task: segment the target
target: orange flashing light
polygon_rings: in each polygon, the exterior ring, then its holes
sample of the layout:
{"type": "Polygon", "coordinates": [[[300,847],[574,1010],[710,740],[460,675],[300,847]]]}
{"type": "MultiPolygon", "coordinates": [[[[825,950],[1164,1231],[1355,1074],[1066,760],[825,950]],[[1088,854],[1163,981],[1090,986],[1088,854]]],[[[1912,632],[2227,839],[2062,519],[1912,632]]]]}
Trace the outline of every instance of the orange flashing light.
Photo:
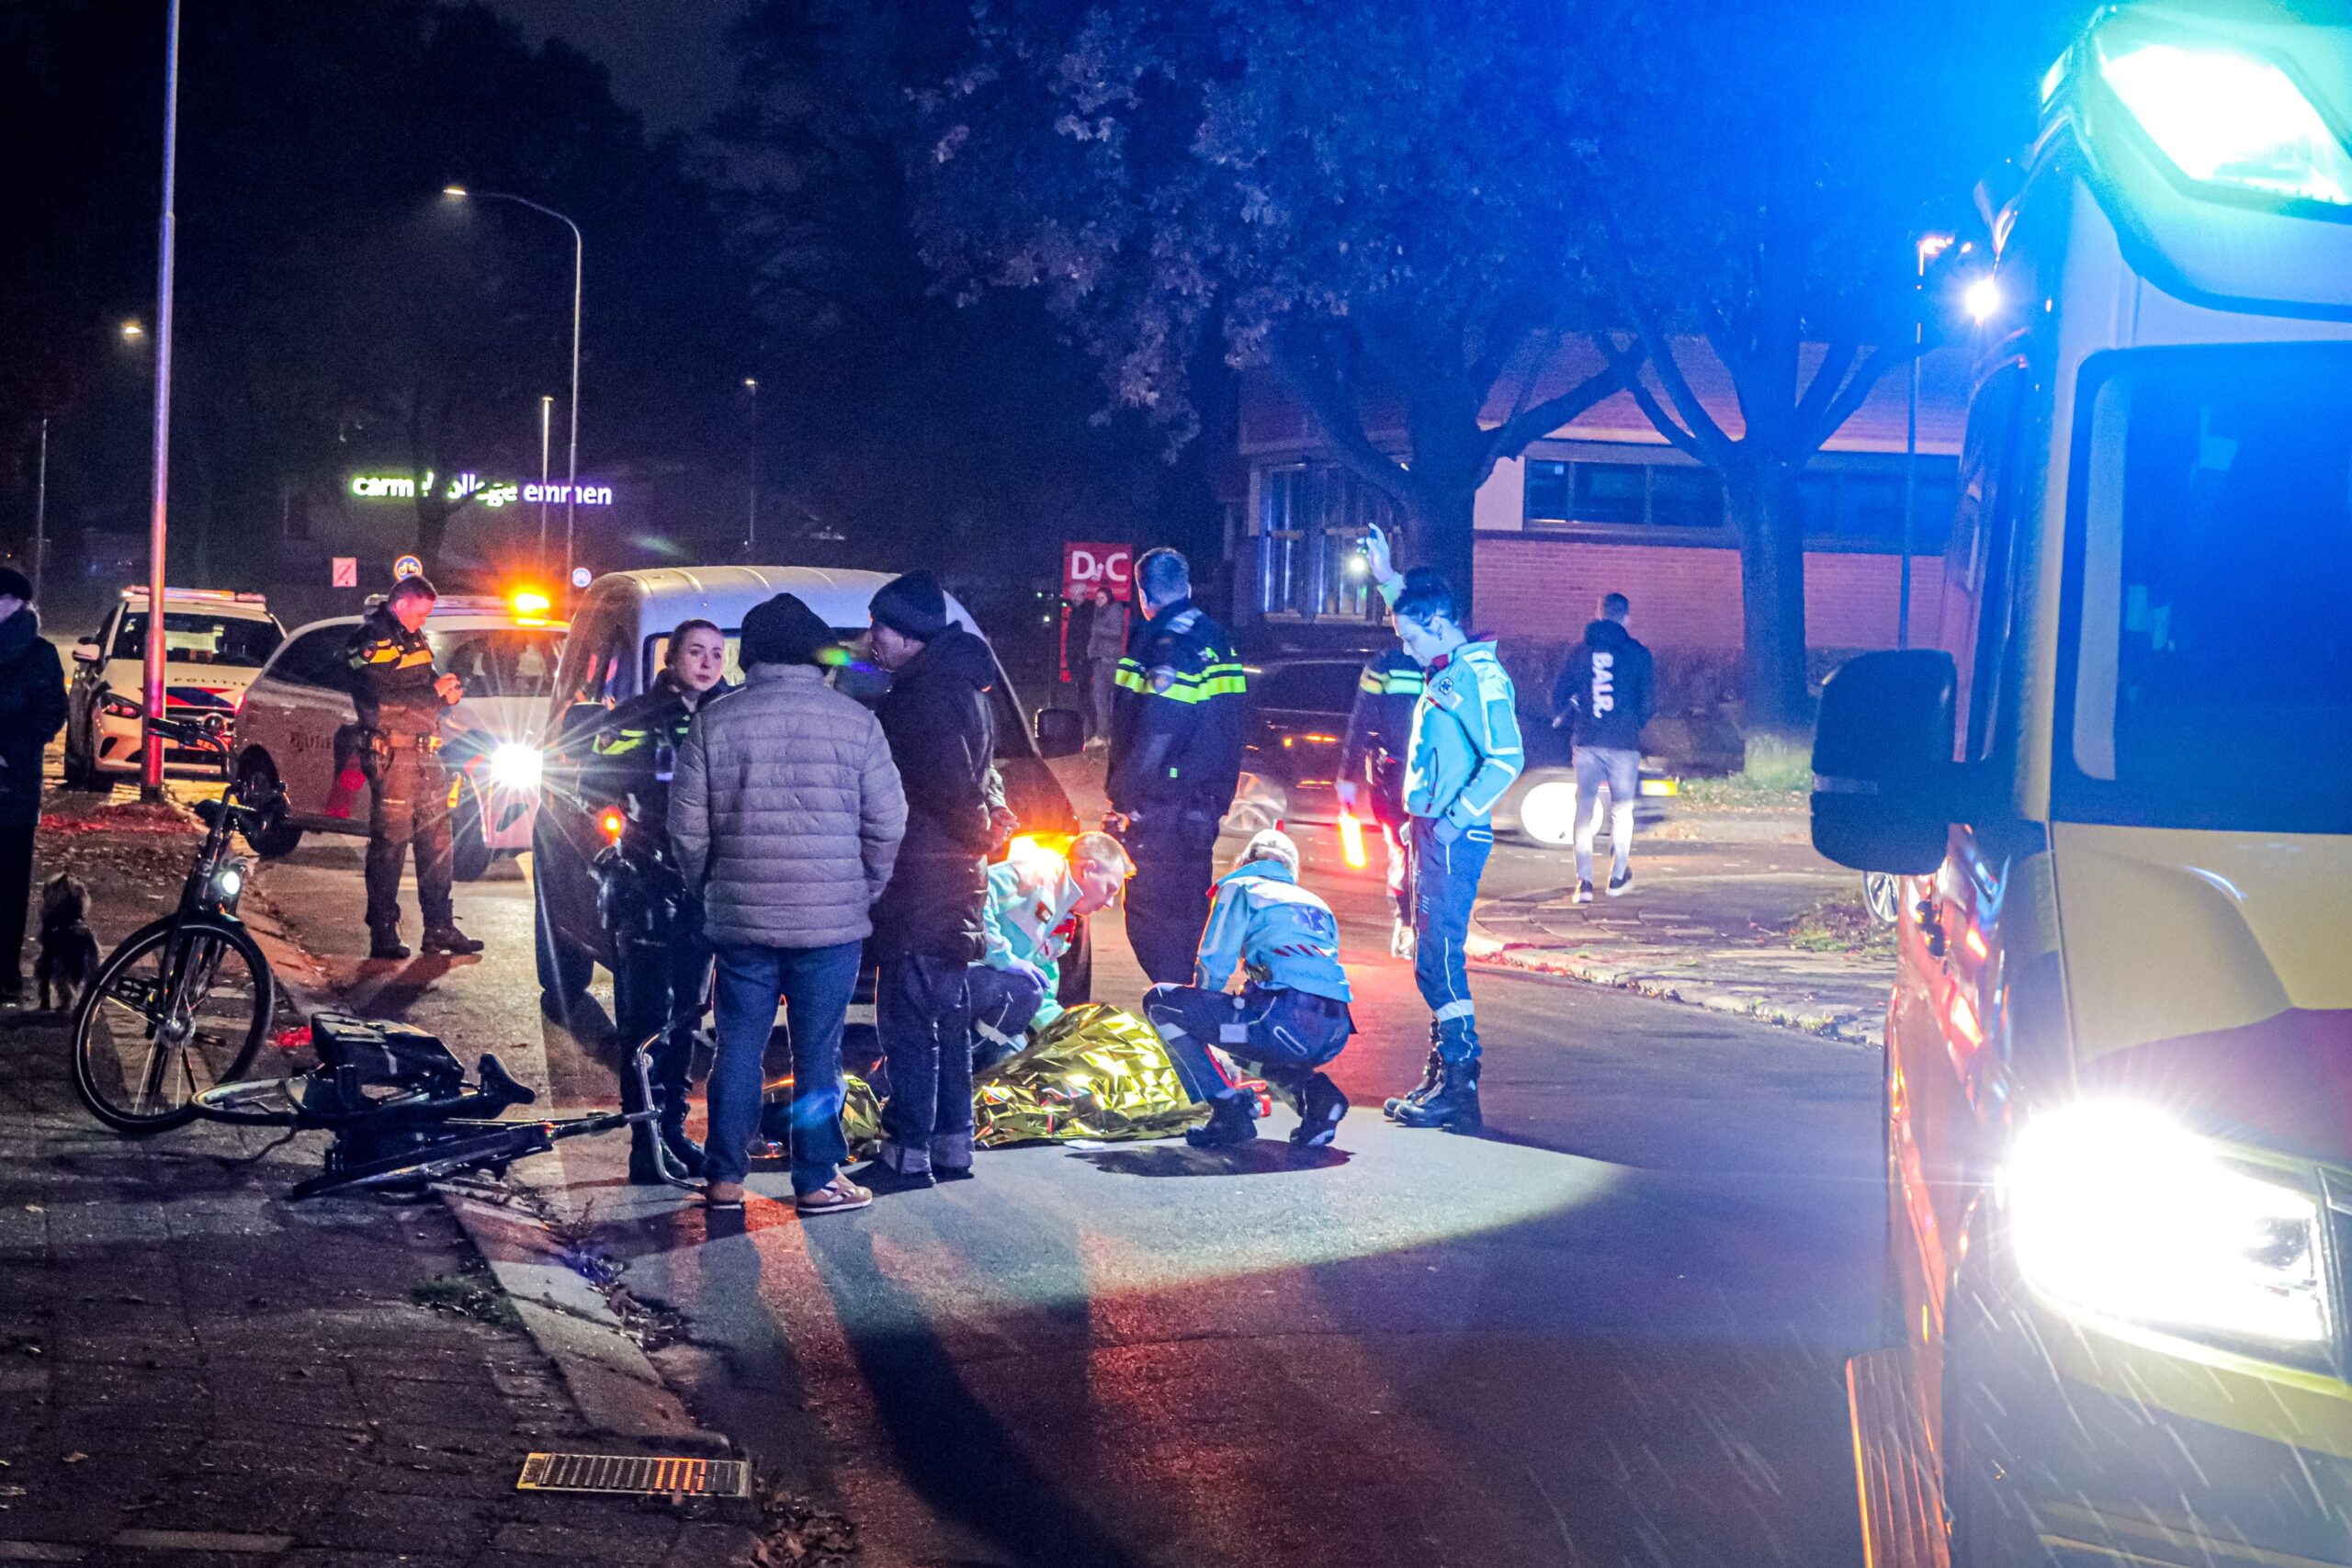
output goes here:
{"type": "Polygon", "coordinates": [[[1342,810],[1339,816],[1338,824],[1343,857],[1348,866],[1359,870],[1365,869],[1368,863],[1362,824],[1351,813],[1342,810]]]}
{"type": "Polygon", "coordinates": [[[518,618],[528,619],[547,616],[552,606],[552,601],[547,593],[534,589],[520,589],[510,595],[510,605],[518,618]]]}
{"type": "Polygon", "coordinates": [[[1006,859],[1025,870],[1035,869],[1057,874],[1066,866],[1069,851],[1074,841],[1073,835],[1057,833],[1023,833],[1012,838],[1006,848],[1006,859]]]}

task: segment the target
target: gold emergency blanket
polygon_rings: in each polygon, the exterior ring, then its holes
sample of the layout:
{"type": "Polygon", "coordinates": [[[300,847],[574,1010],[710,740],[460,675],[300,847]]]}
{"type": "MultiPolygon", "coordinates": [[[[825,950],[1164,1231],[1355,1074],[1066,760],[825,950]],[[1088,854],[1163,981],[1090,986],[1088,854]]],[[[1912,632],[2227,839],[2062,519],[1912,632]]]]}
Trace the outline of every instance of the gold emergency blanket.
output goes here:
{"type": "MultiPolygon", "coordinates": [[[[1121,1141],[1172,1137],[1206,1120],[1207,1108],[1191,1102],[1158,1035],[1141,1016],[1106,1004],[1082,1004],[1065,1011],[1022,1049],[975,1081],[974,1100],[977,1142],[989,1146],[1074,1139],[1121,1141]]],[[[847,1075],[842,1124],[854,1158],[870,1155],[880,1144],[880,1105],[867,1083],[847,1075]]]]}

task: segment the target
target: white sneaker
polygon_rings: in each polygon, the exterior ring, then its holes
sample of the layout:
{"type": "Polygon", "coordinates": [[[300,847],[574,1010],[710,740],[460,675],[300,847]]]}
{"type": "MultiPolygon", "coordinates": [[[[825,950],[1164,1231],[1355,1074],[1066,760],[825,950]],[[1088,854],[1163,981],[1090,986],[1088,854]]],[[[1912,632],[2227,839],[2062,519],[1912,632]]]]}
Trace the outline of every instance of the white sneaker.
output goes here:
{"type": "Polygon", "coordinates": [[[1621,897],[1631,891],[1634,880],[1632,872],[1629,868],[1622,873],[1612,875],[1607,886],[1607,894],[1612,897],[1621,897]]]}

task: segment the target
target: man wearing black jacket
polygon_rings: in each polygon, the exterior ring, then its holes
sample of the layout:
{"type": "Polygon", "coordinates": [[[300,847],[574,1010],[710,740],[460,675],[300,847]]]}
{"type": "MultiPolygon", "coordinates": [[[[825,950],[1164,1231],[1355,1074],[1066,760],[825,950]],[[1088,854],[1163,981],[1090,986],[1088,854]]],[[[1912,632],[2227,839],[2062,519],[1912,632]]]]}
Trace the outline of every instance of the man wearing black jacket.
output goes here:
{"type": "Polygon", "coordinates": [[[985,857],[995,837],[992,812],[993,724],[988,693],[997,675],[988,645],[950,620],[941,586],[930,573],[918,570],[887,582],[870,603],[872,656],[893,678],[876,710],[907,797],[908,820],[892,876],[873,910],[873,954],[881,965],[876,1016],[890,1089],[882,1114],[883,1148],[858,1181],[878,1191],[903,1190],[972,1175],[973,1122],[967,969],[984,956],[985,857]]]}
{"type": "Polygon", "coordinates": [[[1631,890],[1630,856],[1639,784],[1641,735],[1654,706],[1652,655],[1626,628],[1631,604],[1623,593],[1611,592],[1600,602],[1600,617],[1588,624],[1584,638],[1565,663],[1554,693],[1554,727],[1571,728],[1577,793],[1575,848],[1578,882],[1576,903],[1593,902],[1593,851],[1600,817],[1600,792],[1605,786],[1610,795],[1612,871],[1606,888],[1612,898],[1631,890]]]}
{"type": "Polygon", "coordinates": [[[29,604],[31,583],[20,571],[0,566],[0,1002],[21,1001],[24,987],[19,964],[30,889],[34,844],[40,813],[42,757],[46,747],[63,727],[67,715],[64,678],[56,649],[40,637],[37,615],[29,604]]]}
{"type": "Polygon", "coordinates": [[[433,650],[422,629],[436,604],[437,592],[422,575],[403,578],[355,630],[345,650],[357,722],[368,733],[367,770],[373,794],[364,874],[371,959],[405,960],[411,952],[399,939],[398,887],[402,862],[413,844],[424,953],[461,956],[480,953],[483,944],[457,930],[452,912],[453,852],[448,815],[449,785],[440,757],[442,712],[463,696],[459,677],[435,670],[433,650]]]}

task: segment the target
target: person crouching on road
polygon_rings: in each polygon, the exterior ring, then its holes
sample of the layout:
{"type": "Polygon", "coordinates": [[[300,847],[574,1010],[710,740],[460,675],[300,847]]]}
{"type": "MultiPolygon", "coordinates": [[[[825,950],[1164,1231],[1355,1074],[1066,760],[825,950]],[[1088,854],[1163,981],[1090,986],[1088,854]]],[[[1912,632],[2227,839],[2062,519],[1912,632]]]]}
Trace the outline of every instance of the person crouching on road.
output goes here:
{"type": "Polygon", "coordinates": [[[1440,581],[1408,584],[1393,604],[1393,621],[1403,648],[1425,671],[1425,687],[1414,711],[1405,792],[1414,863],[1417,987],[1433,1012],[1431,1059],[1419,1085],[1386,1103],[1385,1112],[1403,1125],[1473,1132],[1483,1123],[1478,1095],[1480,1046],[1466,971],[1465,943],[1475,896],[1493,843],[1491,811],[1523,766],[1523,747],[1516,716],[1514,689],[1491,640],[1472,640],[1457,624],[1452,592],[1440,581]]]}
{"type": "Polygon", "coordinates": [[[892,876],[874,911],[874,955],[880,966],[876,1021],[888,1078],[880,1151],[859,1179],[877,1191],[911,1190],[972,1175],[974,1128],[966,971],[984,955],[985,857],[997,840],[991,809],[994,733],[989,694],[997,670],[987,644],[949,619],[942,588],[929,572],[917,571],[887,582],[870,601],[873,660],[892,676],[875,710],[907,795],[907,829],[892,876]]]}
{"type": "MultiPolygon", "coordinates": [[[[615,708],[596,735],[582,781],[582,803],[592,811],[613,806],[626,813],[620,853],[605,871],[605,908],[616,947],[615,1010],[619,1038],[628,1047],[647,1041],[658,1122],[634,1123],[628,1178],[635,1185],[682,1181],[703,1175],[703,1150],[684,1131],[696,1010],[706,996],[713,960],[697,906],[676,881],[677,860],[667,832],[668,806],[677,754],[701,705],[725,693],[726,640],[720,629],[708,620],[690,619],[673,629],[664,667],[646,692],[615,708]]],[[[638,1077],[624,1062],[620,1087],[623,1111],[640,1111],[638,1077]]]]}
{"type": "Polygon", "coordinates": [[[1065,856],[1014,854],[988,868],[988,898],[983,909],[986,955],[967,972],[967,989],[973,1036],[974,1074],[984,1072],[1020,1049],[1026,1031],[1047,1026],[1061,1013],[1059,964],[1074,941],[1079,921],[1114,903],[1135,868],[1124,849],[1106,832],[1080,834],[1065,856]]]}
{"type": "Polygon", "coordinates": [[[405,960],[411,952],[399,939],[398,888],[402,862],[413,847],[425,954],[478,954],[484,944],[459,932],[452,917],[453,847],[449,819],[449,785],[440,757],[442,715],[463,697],[462,683],[455,673],[437,674],[423,628],[436,604],[437,591],[419,574],[402,579],[356,628],[346,649],[356,717],[364,734],[363,767],[371,786],[371,809],[365,863],[366,912],[372,960],[405,960]]]}
{"type": "Polygon", "coordinates": [[[1211,1120],[1185,1134],[1193,1146],[1216,1148],[1255,1139],[1255,1109],[1210,1055],[1210,1044],[1255,1069],[1301,1116],[1290,1141],[1304,1147],[1329,1145],[1349,1107],[1344,1096],[1320,1068],[1337,1056],[1352,1032],[1348,976],[1340,962],[1336,919],[1322,899],[1295,885],[1300,854],[1295,842],[1279,829],[1267,829],[1251,838],[1233,869],[1219,879],[1197,957],[1196,986],[1159,985],[1148,991],[1143,1006],[1192,1098],[1211,1105],[1211,1120]],[[1247,975],[1239,995],[1226,991],[1238,968],[1247,975]]]}
{"type": "Polygon", "coordinates": [[[667,822],[686,888],[702,897],[706,932],[717,956],[716,1057],[708,1088],[706,1204],[718,1211],[742,1207],[749,1144],[759,1123],[765,1050],[783,995],[792,1054],[791,1176],[798,1213],[805,1218],[865,1208],[873,1195],[839,1174],[848,1154],[841,1119],[844,1092],[840,1043],[875,901],[888,883],[906,823],[906,801],[879,723],[860,703],[831,689],[814,660],[832,639],[829,627],[796,596],[783,593],[745,615],[741,654],[748,674],[742,689],[697,711],[678,754],[667,822]]]}

